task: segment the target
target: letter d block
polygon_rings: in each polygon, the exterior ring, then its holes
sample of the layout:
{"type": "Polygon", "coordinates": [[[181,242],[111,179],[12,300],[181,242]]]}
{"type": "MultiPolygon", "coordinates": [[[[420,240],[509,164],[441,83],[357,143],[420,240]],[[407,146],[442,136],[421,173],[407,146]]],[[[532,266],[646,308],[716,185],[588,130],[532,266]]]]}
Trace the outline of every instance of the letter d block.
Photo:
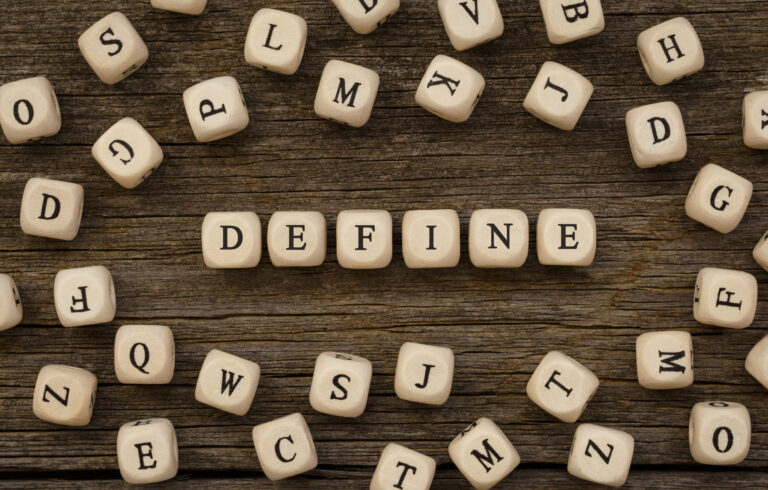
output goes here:
{"type": "Polygon", "coordinates": [[[40,178],[32,178],[27,181],[22,199],[20,215],[20,224],[23,232],[30,235],[70,241],[77,236],[79,229],[82,215],[84,199],[84,190],[81,185],[67,182],[40,178]]]}
{"type": "Polygon", "coordinates": [[[210,268],[250,268],[258,266],[261,256],[261,225],[258,216],[252,212],[212,212],[205,216],[202,226],[202,249],[205,265],[210,268]]]}
{"type": "Polygon", "coordinates": [[[313,108],[318,116],[354,127],[360,127],[366,124],[370,117],[379,86],[379,75],[372,70],[358,65],[337,60],[330,60],[325,66],[320,81],[313,108]]]}
{"type": "Polygon", "coordinates": [[[575,422],[580,417],[599,386],[599,380],[591,371],[570,357],[558,351],[550,351],[542,360],[533,373],[527,385],[526,390],[529,398],[542,409],[564,422],[575,422]]]}
{"type": "Polygon", "coordinates": [[[746,458],[749,452],[751,440],[751,422],[749,413],[745,405],[733,402],[713,401],[697,403],[691,411],[689,426],[689,442],[691,454],[694,460],[701,464],[716,465],[729,465],[738,464],[746,458]]]}
{"type": "Polygon", "coordinates": [[[466,121],[471,115],[485,88],[485,79],[479,72],[467,65],[453,58],[443,55],[437,55],[431,62],[419,84],[415,96],[416,103],[423,108],[439,117],[452,122],[459,123],[466,121]]]}
{"type": "Polygon", "coordinates": [[[594,216],[589,210],[571,209],[557,209],[551,208],[542,210],[539,215],[537,225],[537,253],[539,262],[544,265],[575,266],[589,266],[594,260],[596,252],[596,224],[594,216]]]}
{"type": "Polygon", "coordinates": [[[119,12],[113,12],[98,21],[89,28],[79,37],[78,42],[79,49],[89,65],[101,81],[109,85],[115,84],[132,74],[147,61],[149,54],[147,46],[127,17],[119,12]]]}
{"type": "Polygon", "coordinates": [[[359,416],[364,412],[367,402],[372,375],[372,365],[369,360],[358,356],[335,352],[323,352],[317,358],[313,375],[310,393],[310,404],[317,411],[336,416],[353,418],[359,416]]]}
{"type": "Polygon", "coordinates": [[[641,168],[649,168],[683,159],[687,152],[687,141],[681,112],[678,106],[673,102],[667,101],[634,108],[626,113],[626,127],[633,158],[637,166],[641,168]]]}
{"type": "Polygon", "coordinates": [[[70,327],[99,324],[111,322],[114,318],[116,313],[116,295],[112,277],[108,269],[102,266],[87,267],[63,270],[58,272],[54,281],[54,297],[57,314],[60,322],[64,327],[70,327]]]}
{"type": "Polygon", "coordinates": [[[252,435],[257,456],[262,469],[267,477],[271,480],[280,480],[312,470],[317,466],[318,460],[312,436],[304,418],[299,412],[264,423],[253,428],[252,435]]]}
{"type": "Polygon", "coordinates": [[[567,470],[573,476],[592,482],[608,486],[619,487],[625,483],[631,465],[634,449],[634,438],[628,433],[614,429],[591,424],[580,424],[575,432],[568,461],[567,470]]]}
{"type": "Polygon", "coordinates": [[[115,336],[114,351],[114,364],[116,376],[119,382],[125,384],[169,384],[173,378],[175,365],[175,354],[173,333],[167,326],[153,325],[124,325],[119,328],[115,336]]]}
{"type": "Polygon", "coordinates": [[[721,233],[728,233],[734,230],[743,218],[752,196],[753,184],[746,179],[724,168],[714,164],[706,164],[698,173],[686,198],[685,207],[686,214],[691,218],[721,233]]]}
{"type": "Polygon", "coordinates": [[[9,329],[17,325],[22,321],[23,311],[21,300],[16,284],[12,277],[6,274],[0,274],[0,331],[9,329]]]}
{"type": "Polygon", "coordinates": [[[707,267],[700,270],[697,276],[693,306],[694,319],[701,323],[729,328],[740,329],[751,325],[755,315],[758,292],[758,285],[755,277],[747,272],[707,267]]]}
{"type": "Polygon", "coordinates": [[[162,418],[154,418],[125,423],[119,430],[117,438],[117,451],[118,463],[121,475],[126,482],[132,484],[144,484],[165,481],[175,477],[178,470],[178,446],[174,427],[168,419],[162,418]]]}
{"type": "Polygon", "coordinates": [[[209,142],[225,138],[243,130],[249,125],[249,117],[243,94],[239,84],[236,79],[230,76],[223,76],[201,82],[185,90],[183,96],[186,113],[196,139],[200,142],[209,142]]]}
{"type": "Polygon", "coordinates": [[[60,131],[61,123],[60,108],[52,85],[45,77],[41,76],[16,81],[0,86],[0,127],[10,144],[20,144],[55,135],[60,131]]]}
{"type": "Polygon", "coordinates": [[[410,449],[398,444],[391,443],[386,446],[381,455],[370,484],[370,490],[389,490],[393,488],[397,489],[420,490],[429,490],[436,470],[436,463],[435,459],[416,451],[410,449]]]}
{"type": "Polygon", "coordinates": [[[90,422],[97,388],[97,379],[91,372],[79,368],[62,365],[46,365],[39,372],[34,390],[33,407],[33,413],[40,419],[57,424],[71,426],[85,426],[90,422]]]}
{"type": "Polygon", "coordinates": [[[698,36],[694,28],[688,20],[682,17],[678,17],[652,27],[640,33],[637,40],[637,45],[642,63],[649,77],[656,85],[665,85],[701,70],[705,62],[703,50],[698,36]]]}
{"type": "Polygon", "coordinates": [[[250,408],[257,389],[260,376],[260,368],[256,363],[213,348],[207,355],[201,368],[196,386],[195,395],[196,400],[202,403],[236,415],[245,415],[250,408]]]}
{"type": "Polygon", "coordinates": [[[523,103],[524,109],[548,124],[563,130],[571,130],[575,127],[592,95],[594,89],[592,83],[577,72],[560,64],[548,61],[543,64],[523,103]]]}
{"type": "Polygon", "coordinates": [[[450,458],[462,474],[476,490],[486,490],[492,488],[515,469],[520,464],[520,458],[518,452],[506,436],[494,422],[487,418],[480,418],[454,438],[449,445],[448,451],[450,458]]]}

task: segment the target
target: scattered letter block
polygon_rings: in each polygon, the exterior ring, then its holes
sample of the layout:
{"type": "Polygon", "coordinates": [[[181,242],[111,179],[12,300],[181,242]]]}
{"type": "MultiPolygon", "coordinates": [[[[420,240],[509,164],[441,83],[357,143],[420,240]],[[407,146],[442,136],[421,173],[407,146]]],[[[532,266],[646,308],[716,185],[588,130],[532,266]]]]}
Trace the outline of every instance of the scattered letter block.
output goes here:
{"type": "Polygon", "coordinates": [[[327,231],[325,217],[320,212],[278,211],[273,214],[268,222],[267,239],[268,249],[270,260],[275,267],[310,267],[322,265],[325,259],[327,250],[327,231]]]}
{"type": "Polygon", "coordinates": [[[698,36],[694,28],[688,20],[682,17],[677,17],[643,31],[638,37],[637,44],[643,66],[651,80],[658,85],[665,85],[701,70],[705,61],[703,50],[698,36]]]}
{"type": "Polygon", "coordinates": [[[196,139],[200,142],[209,142],[225,138],[243,130],[248,126],[249,117],[243,94],[239,84],[235,78],[228,76],[223,76],[204,81],[190,87],[184,91],[183,98],[187,116],[196,139]]]}
{"type": "Polygon", "coordinates": [[[496,0],[472,0],[468,1],[454,0],[438,0],[438,9],[450,41],[454,48],[458,51],[463,51],[498,38],[502,35],[504,28],[503,18],[496,0]]]}
{"type": "Polygon", "coordinates": [[[467,65],[453,58],[443,55],[437,55],[429,65],[416,91],[415,100],[418,105],[441,118],[458,123],[466,121],[471,115],[485,88],[485,80],[481,74],[467,65]]]}
{"type": "Polygon", "coordinates": [[[768,232],[766,232],[761,238],[756,245],[753,250],[753,257],[758,264],[764,269],[768,272],[768,232]]]}
{"type": "Polygon", "coordinates": [[[0,332],[9,329],[17,325],[21,322],[23,315],[23,310],[21,301],[17,286],[12,277],[6,274],[0,274],[0,332]]]}
{"type": "Polygon", "coordinates": [[[192,15],[201,15],[205,9],[207,4],[207,0],[151,0],[151,6],[158,9],[187,14],[192,15]]]}
{"type": "Polygon", "coordinates": [[[706,164],[699,172],[692,185],[685,202],[685,212],[691,218],[722,233],[729,233],[737,227],[744,215],[751,199],[753,187],[751,182],[738,175],[715,164],[706,164]]]}
{"type": "Polygon", "coordinates": [[[454,267],[458,265],[460,258],[460,223],[456,210],[445,210],[422,210],[408,211],[404,214],[402,222],[402,253],[406,266],[410,268],[433,268],[454,267]]]}
{"type": "Polygon", "coordinates": [[[353,127],[361,127],[367,123],[370,117],[379,86],[379,75],[374,71],[358,65],[337,60],[331,60],[325,65],[314,102],[314,110],[318,116],[353,127]]]}
{"type": "Polygon", "coordinates": [[[596,252],[596,227],[595,218],[589,210],[551,208],[542,210],[539,215],[537,225],[537,253],[539,262],[544,265],[577,266],[587,266],[593,263],[596,252]]]}
{"type": "Polygon", "coordinates": [[[749,326],[753,321],[756,309],[758,289],[756,278],[749,273],[740,271],[708,267],[700,270],[696,281],[693,308],[694,317],[698,322],[708,325],[714,325],[729,328],[740,329],[749,326]]]}
{"type": "Polygon", "coordinates": [[[175,365],[175,353],[173,333],[169,327],[158,325],[124,325],[119,328],[116,334],[114,346],[114,364],[116,376],[119,382],[125,384],[169,384],[173,378],[175,365]]]}
{"type": "Polygon", "coordinates": [[[91,372],[79,368],[61,365],[46,365],[39,372],[34,390],[33,413],[40,419],[57,424],[71,426],[85,426],[90,422],[97,388],[97,379],[91,372]]]}
{"type": "Polygon", "coordinates": [[[372,366],[370,361],[361,357],[337,352],[323,352],[317,357],[310,392],[310,404],[317,411],[336,416],[353,418],[359,416],[364,412],[367,402],[372,375],[372,366]]]}
{"type": "Polygon", "coordinates": [[[372,478],[369,490],[389,490],[393,488],[397,489],[418,490],[429,490],[436,470],[436,463],[435,459],[419,452],[410,449],[398,444],[390,443],[384,448],[372,478]]]}
{"type": "Polygon", "coordinates": [[[683,331],[660,331],[644,333],[637,338],[636,345],[636,357],[638,381],[641,386],[650,389],[670,389],[683,388],[691,385],[694,379],[693,372],[693,360],[692,341],[690,333],[683,331]]]}
{"type": "Polygon", "coordinates": [[[257,363],[227,353],[213,348],[207,355],[201,368],[197,382],[195,393],[195,399],[199,402],[236,415],[245,415],[250,408],[253,401],[260,377],[260,369],[257,363]]]}
{"type": "Polygon", "coordinates": [[[261,256],[261,225],[258,216],[252,212],[211,212],[205,216],[202,226],[202,249],[204,261],[208,268],[250,268],[258,266],[261,256]]]}
{"type": "Polygon", "coordinates": [[[400,0],[333,0],[334,4],[344,19],[357,34],[368,34],[374,31],[378,27],[386,22],[400,8],[400,0]]]}
{"type": "Polygon", "coordinates": [[[692,458],[699,463],[711,465],[729,465],[738,464],[746,458],[750,449],[751,435],[751,422],[749,413],[745,406],[734,402],[713,401],[696,403],[691,412],[689,427],[689,442],[692,458]]]}
{"type": "Polygon", "coordinates": [[[399,352],[395,375],[395,391],[398,397],[404,400],[433,405],[443,405],[449,397],[452,385],[454,369],[454,355],[451,349],[443,347],[409,342],[405,342],[399,352]]]}
{"type": "Polygon", "coordinates": [[[124,480],[131,484],[142,484],[166,481],[176,476],[178,468],[178,446],[174,427],[168,419],[162,418],[153,418],[126,423],[119,428],[117,439],[117,452],[119,469],[124,480]]]}
{"type": "Polygon", "coordinates": [[[757,343],[750,351],[746,359],[745,367],[748,372],[759,382],[765,387],[768,388],[768,336],[766,336],[757,343]]]}
{"type": "Polygon", "coordinates": [[[454,438],[450,444],[448,450],[450,458],[462,474],[476,490],[486,490],[492,488],[515,469],[520,463],[519,454],[507,437],[493,421],[487,418],[480,418],[454,438]]]}
{"type": "Polygon", "coordinates": [[[755,91],[746,95],[743,102],[743,137],[745,146],[756,149],[768,149],[768,114],[768,91],[755,91]]]}
{"type": "Polygon", "coordinates": [[[61,118],[59,104],[53,88],[47,78],[41,76],[16,81],[0,86],[0,127],[9,143],[14,144],[20,144],[55,135],[59,132],[61,125],[61,118]]]}
{"type": "Polygon", "coordinates": [[[553,44],[562,44],[598,34],[603,31],[605,25],[602,7],[600,0],[539,0],[549,41],[553,44]]]}
{"type": "Polygon", "coordinates": [[[114,318],[116,313],[116,296],[113,280],[109,270],[102,266],[87,267],[61,270],[56,274],[54,282],[54,295],[56,310],[60,323],[65,327],[70,327],[99,324],[111,322],[114,318]]]}
{"type": "Polygon", "coordinates": [[[299,412],[254,427],[252,434],[257,455],[262,470],[271,481],[280,480],[312,470],[317,466],[318,460],[312,436],[304,418],[299,412]]]}
{"type": "Polygon", "coordinates": [[[254,15],[249,28],[245,43],[245,59],[248,64],[281,74],[292,75],[297,71],[303,57],[307,38],[307,24],[303,18],[288,12],[267,8],[262,8],[254,15]]]}
{"type": "Polygon", "coordinates": [[[551,351],[542,360],[533,373],[527,385],[526,390],[528,397],[537,405],[544,410],[562,421],[571,423],[577,421],[583,412],[599,386],[599,380],[591,371],[570,357],[558,351],[551,351]]]}
{"type": "Polygon", "coordinates": [[[620,487],[625,483],[631,465],[634,449],[634,440],[631,435],[623,431],[591,424],[580,424],[575,432],[568,461],[567,470],[573,476],[592,482],[615,487],[620,487]]]}
{"type": "Polygon", "coordinates": [[[649,168],[674,162],[683,159],[687,152],[687,141],[681,111],[674,102],[668,101],[638,107],[626,112],[626,127],[633,158],[637,166],[641,168],[649,168]]]}
{"type": "Polygon", "coordinates": [[[563,130],[571,130],[575,127],[592,95],[594,89],[591,82],[575,71],[560,64],[548,61],[543,64],[523,103],[523,108],[546,123],[563,130]]]}
{"type": "Polygon", "coordinates": [[[385,210],[345,210],[338,213],[336,227],[336,240],[337,260],[341,267],[351,269],[377,269],[386,267],[391,263],[393,246],[392,218],[389,212],[385,210]]]}
{"type": "Polygon", "coordinates": [[[39,178],[32,178],[27,181],[22,199],[20,218],[20,224],[23,232],[30,235],[70,241],[74,239],[78,233],[82,216],[84,197],[84,188],[78,184],[55,180],[39,178]]]}
{"type": "Polygon", "coordinates": [[[473,266],[481,268],[514,268],[521,267],[527,259],[529,244],[529,229],[528,218],[522,211],[511,209],[481,209],[473,212],[470,219],[469,232],[469,256],[473,266]]]}
{"type": "Polygon", "coordinates": [[[163,160],[163,151],[153,137],[134,119],[127,117],[119,121],[107,130],[96,142],[92,148],[92,155],[99,164],[118,184],[127,189],[135,188],[157,169],[163,160]]]}
{"type": "Polygon", "coordinates": [[[134,72],[146,62],[149,55],[147,46],[126,16],[119,12],[113,12],[100,20],[87,29],[78,39],[78,45],[82,54],[91,68],[104,83],[111,85],[119,82],[134,72]]]}

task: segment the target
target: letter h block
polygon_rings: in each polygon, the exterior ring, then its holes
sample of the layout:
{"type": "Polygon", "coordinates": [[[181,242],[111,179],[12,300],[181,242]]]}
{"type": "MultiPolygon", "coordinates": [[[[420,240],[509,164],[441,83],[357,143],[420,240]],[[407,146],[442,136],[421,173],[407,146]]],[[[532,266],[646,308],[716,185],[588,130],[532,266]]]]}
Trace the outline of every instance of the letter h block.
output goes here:
{"type": "Polygon", "coordinates": [[[482,490],[490,489],[512,472],[520,464],[520,457],[516,449],[498,426],[491,420],[487,418],[481,418],[465,429],[450,442],[448,450],[450,458],[462,474],[475,489],[482,490]]]}
{"type": "Polygon", "coordinates": [[[719,401],[696,403],[691,412],[689,424],[689,444],[692,457],[697,463],[712,465],[733,465],[742,462],[748,455],[751,442],[751,422],[750,415],[746,407],[740,403],[719,401]]]}
{"type": "Polygon", "coordinates": [[[104,83],[112,85],[117,83],[133,73],[147,61],[149,54],[146,44],[125,15],[119,12],[113,12],[98,21],[85,31],[78,39],[78,46],[83,56],[91,68],[104,83]]]}
{"type": "Polygon", "coordinates": [[[319,412],[337,416],[353,418],[361,415],[366,407],[372,375],[372,365],[369,360],[358,356],[335,352],[323,352],[317,357],[310,392],[310,405],[319,412]]]}
{"type": "Polygon", "coordinates": [[[370,490],[406,489],[411,490],[429,490],[436,470],[436,460],[428,456],[395,443],[390,443],[384,448],[372,478],[370,490]]]}
{"type": "Polygon", "coordinates": [[[271,481],[280,480],[312,470],[318,465],[318,458],[310,430],[303,416],[299,412],[267,422],[254,427],[252,434],[256,453],[262,470],[271,481]]]}
{"type": "Polygon", "coordinates": [[[119,470],[124,480],[131,484],[144,484],[165,481],[175,477],[178,470],[178,445],[174,425],[166,418],[153,418],[129,422],[120,427],[117,438],[117,453],[119,470]]]}
{"type": "Polygon", "coordinates": [[[158,325],[124,325],[119,328],[115,336],[114,349],[114,364],[116,376],[119,382],[125,384],[169,384],[173,378],[175,366],[175,350],[173,334],[169,327],[158,325]]]}
{"type": "Polygon", "coordinates": [[[657,85],[665,85],[701,70],[705,62],[703,50],[698,36],[694,28],[688,20],[682,17],[677,17],[652,27],[640,33],[637,39],[637,45],[642,63],[650,79],[657,85]]]}
{"type": "Polygon", "coordinates": [[[614,429],[591,424],[582,424],[577,427],[574,435],[567,466],[567,471],[575,477],[595,483],[615,487],[620,487],[625,483],[631,465],[634,449],[634,438],[628,433],[614,429]]]}
{"type": "Polygon", "coordinates": [[[102,266],[87,267],[63,270],[57,273],[54,282],[54,298],[56,310],[60,323],[65,327],[72,327],[108,323],[114,319],[116,312],[116,295],[113,280],[109,270],[102,266]]]}
{"type": "Polygon", "coordinates": [[[687,141],[681,112],[678,106],[673,102],[668,101],[637,107],[626,113],[626,128],[633,158],[638,168],[649,168],[683,159],[687,152],[687,141]]]}
{"type": "Polygon", "coordinates": [[[195,398],[199,402],[236,415],[245,415],[251,407],[258,385],[260,374],[259,364],[216,349],[212,349],[207,355],[201,368],[196,385],[195,398]]]}
{"type": "Polygon", "coordinates": [[[708,164],[701,168],[690,189],[685,202],[685,211],[689,217],[721,233],[728,233],[734,230],[743,218],[752,196],[753,184],[746,179],[724,168],[714,164],[708,164]]]}
{"type": "Polygon", "coordinates": [[[314,103],[315,113],[320,117],[353,127],[361,127],[367,123],[370,117],[379,87],[379,75],[374,71],[358,65],[338,60],[329,60],[323,70],[314,103]]]}
{"type": "Polygon", "coordinates": [[[595,260],[597,236],[595,218],[589,210],[573,209],[561,209],[551,208],[542,210],[539,215],[537,225],[537,253],[539,262],[544,265],[571,266],[588,266],[595,260]]]}
{"type": "Polygon", "coordinates": [[[84,200],[84,188],[78,184],[55,180],[39,178],[32,178],[27,181],[22,199],[20,215],[20,223],[22,231],[29,235],[71,241],[77,236],[81,222],[84,200]]]}
{"type": "Polygon", "coordinates": [[[564,422],[574,423],[580,417],[599,386],[599,380],[591,371],[570,357],[558,351],[550,351],[542,360],[530,378],[526,388],[527,395],[534,403],[547,412],[564,422]]]}
{"type": "Polygon", "coordinates": [[[205,265],[210,268],[251,268],[257,266],[261,258],[262,245],[261,224],[258,216],[252,212],[211,212],[206,215],[203,221],[201,234],[202,242],[202,251],[205,265]]]}
{"type": "Polygon", "coordinates": [[[62,365],[46,365],[39,372],[34,389],[33,408],[34,415],[43,420],[51,423],[69,426],[86,426],[91,420],[97,387],[97,378],[90,372],[84,369],[62,365]]]}
{"type": "Polygon", "coordinates": [[[736,329],[744,328],[752,324],[756,310],[758,287],[756,278],[748,272],[708,267],[700,270],[697,276],[693,306],[694,318],[700,323],[736,329]]]}
{"type": "Polygon", "coordinates": [[[239,84],[236,79],[230,76],[222,76],[201,82],[186,89],[183,94],[183,99],[187,116],[196,139],[200,142],[209,142],[225,138],[243,130],[249,125],[249,117],[243,94],[239,84]]]}

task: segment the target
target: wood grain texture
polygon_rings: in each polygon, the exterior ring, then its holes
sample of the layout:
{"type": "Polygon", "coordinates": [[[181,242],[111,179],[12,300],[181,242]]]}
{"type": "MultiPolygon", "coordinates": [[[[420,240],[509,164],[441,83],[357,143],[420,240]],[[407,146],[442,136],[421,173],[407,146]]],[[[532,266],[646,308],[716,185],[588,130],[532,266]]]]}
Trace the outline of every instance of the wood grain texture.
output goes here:
{"type": "Polygon", "coordinates": [[[328,0],[257,2],[212,0],[205,16],[189,17],[151,9],[147,0],[31,0],[0,5],[0,83],[43,73],[55,84],[64,123],[59,135],[31,145],[11,146],[0,138],[0,268],[19,283],[25,311],[24,324],[0,335],[0,486],[120,486],[114,449],[117,428],[125,421],[148,416],[170,417],[178,430],[182,487],[194,478],[215,486],[267,486],[250,441],[251,426],[298,410],[306,415],[321,458],[318,470],[275,486],[286,488],[364,488],[386,442],[400,442],[439,459],[436,489],[467,486],[447,458],[447,444],[460,429],[481,415],[499,423],[521,453],[523,464],[502,486],[570,488],[583,485],[564,471],[575,424],[562,424],[533,405],[525,395],[526,380],[546,351],[559,348],[587,364],[602,382],[581,420],[624,429],[637,439],[629,486],[681,488],[736,484],[746,488],[768,487],[768,393],[743,370],[746,353],[765,333],[768,310],[760,301],[753,326],[741,332],[702,326],[693,321],[691,303],[696,273],[703,266],[721,266],[753,272],[764,290],[768,275],[751,260],[751,248],[768,226],[767,153],[746,149],[741,140],[741,102],[745,92],[768,87],[768,0],[605,1],[606,31],[597,36],[559,47],[548,44],[537,2],[503,2],[506,34],[498,40],[461,54],[452,51],[433,1],[407,1],[389,22],[369,36],[355,35],[328,0]],[[534,230],[538,210],[553,206],[589,208],[598,220],[598,250],[595,265],[579,270],[539,266],[533,245],[527,265],[517,270],[473,269],[465,253],[469,213],[482,207],[514,207],[527,212],[534,230]],[[396,236],[405,209],[454,208],[461,214],[464,253],[457,269],[418,271],[404,268],[397,239],[393,265],[378,271],[345,271],[336,264],[333,233],[336,212],[354,207],[392,210],[396,236]],[[253,210],[265,220],[273,211],[314,209],[325,213],[331,233],[326,263],[319,268],[275,270],[266,259],[254,270],[216,271],[204,268],[198,239],[203,215],[210,211],[253,210]],[[753,417],[752,449],[746,461],[734,468],[712,469],[693,464],[687,442],[689,408],[708,398],[744,402],[753,417]],[[67,244],[23,235],[18,225],[18,210],[25,180],[36,175],[80,182],[87,190],[81,235],[67,244]],[[375,372],[367,413],[348,421],[313,412],[307,400],[315,356],[323,350],[348,351],[371,359],[375,372]],[[140,322],[171,325],[177,341],[177,371],[171,386],[118,385],[112,366],[112,345],[117,325],[140,322]],[[136,73],[113,88],[100,83],[81,56],[75,40],[92,23],[114,9],[126,13],[149,45],[150,61],[136,73]],[[293,78],[271,74],[244,64],[242,49],[250,17],[261,6],[282,8],[307,18],[310,39],[302,66],[293,78]],[[323,65],[336,57],[378,70],[381,86],[371,120],[363,129],[350,129],[316,118],[311,105],[323,65]],[[703,72],[665,87],[653,86],[642,68],[635,44],[639,31],[676,15],[684,15],[696,26],[708,60],[703,72]],[[100,382],[93,422],[80,430],[48,424],[32,416],[31,397],[36,374],[45,363],[66,363],[94,371],[100,382]],[[113,123],[126,115],[138,119],[162,145],[167,159],[154,175],[133,192],[120,188],[91,160],[90,145],[113,123]],[[52,297],[53,277],[60,268],[105,264],[115,276],[119,312],[113,325],[66,329],[58,326],[52,297]],[[243,87],[252,122],[245,132],[213,144],[196,144],[183,111],[181,91],[199,81],[225,73],[236,77],[243,87]],[[688,133],[689,157],[665,168],[640,170],[632,162],[623,121],[627,109],[664,99],[680,104],[688,133]],[[469,122],[457,125],[438,119],[414,104],[414,90],[432,56],[442,52],[466,62],[486,76],[487,89],[469,122]],[[685,217],[683,201],[699,167],[714,161],[752,180],[756,192],[741,226],[724,236],[685,217]],[[397,351],[404,340],[452,346],[457,356],[454,391],[444,408],[421,407],[395,398],[392,383],[397,351]],[[541,62],[560,61],[590,79],[597,89],[575,131],[565,132],[546,126],[520,107],[541,62]],[[263,376],[253,408],[246,417],[231,416],[193,401],[194,382],[206,352],[215,347],[259,362],[263,376]],[[674,328],[694,334],[695,385],[668,393],[645,390],[636,383],[634,341],[641,332],[674,328]]]}

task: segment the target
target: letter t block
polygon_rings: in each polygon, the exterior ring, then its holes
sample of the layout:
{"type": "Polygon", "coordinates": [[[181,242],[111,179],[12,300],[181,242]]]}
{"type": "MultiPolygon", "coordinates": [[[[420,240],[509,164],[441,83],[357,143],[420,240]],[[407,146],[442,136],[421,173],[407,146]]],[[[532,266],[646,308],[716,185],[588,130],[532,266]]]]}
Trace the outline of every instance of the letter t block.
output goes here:
{"type": "Polygon", "coordinates": [[[575,422],[580,417],[599,385],[599,380],[591,371],[570,357],[558,351],[550,351],[542,360],[532,375],[526,387],[526,391],[530,399],[541,408],[564,422],[575,422]]]}

